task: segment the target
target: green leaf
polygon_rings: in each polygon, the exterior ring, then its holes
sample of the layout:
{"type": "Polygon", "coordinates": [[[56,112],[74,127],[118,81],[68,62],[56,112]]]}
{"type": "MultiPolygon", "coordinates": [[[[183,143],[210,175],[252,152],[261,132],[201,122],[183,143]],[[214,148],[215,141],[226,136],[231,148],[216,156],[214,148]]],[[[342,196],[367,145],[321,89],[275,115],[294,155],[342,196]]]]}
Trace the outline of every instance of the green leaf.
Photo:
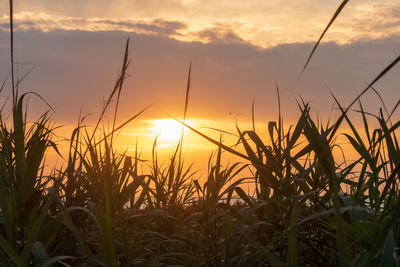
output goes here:
{"type": "Polygon", "coordinates": [[[298,205],[297,194],[296,197],[293,202],[292,209],[291,217],[290,220],[290,224],[287,235],[288,249],[288,266],[297,266],[297,244],[296,231],[297,215],[298,205]]]}
{"type": "Polygon", "coordinates": [[[3,237],[4,236],[0,235],[0,246],[9,257],[16,266],[20,267],[24,267],[25,265],[24,261],[22,259],[17,253],[3,237]]]}
{"type": "Polygon", "coordinates": [[[27,263],[29,259],[32,248],[34,244],[39,236],[40,232],[44,229],[42,227],[49,210],[49,208],[52,203],[52,199],[50,197],[46,202],[41,211],[39,216],[36,220],[30,231],[25,245],[21,254],[21,257],[24,262],[27,263]]]}
{"type": "Polygon", "coordinates": [[[391,230],[388,235],[386,239],[386,241],[383,250],[380,266],[384,267],[387,266],[393,266],[394,260],[393,262],[393,257],[395,252],[395,248],[396,248],[395,242],[393,234],[393,231],[391,230]]]}
{"type": "Polygon", "coordinates": [[[235,190],[236,192],[242,200],[246,202],[250,207],[254,204],[253,203],[247,195],[243,190],[242,188],[238,187],[236,187],[235,190]]]}
{"type": "Polygon", "coordinates": [[[57,263],[60,263],[65,266],[71,266],[61,261],[69,259],[73,259],[76,257],[68,256],[56,256],[54,257],[43,260],[39,262],[34,265],[36,267],[45,267],[52,266],[57,263]]]}
{"type": "Polygon", "coordinates": [[[47,260],[49,257],[49,256],[45,248],[41,242],[39,241],[34,242],[34,243],[32,247],[32,253],[34,257],[36,262],[43,261],[43,260],[47,260]]]}

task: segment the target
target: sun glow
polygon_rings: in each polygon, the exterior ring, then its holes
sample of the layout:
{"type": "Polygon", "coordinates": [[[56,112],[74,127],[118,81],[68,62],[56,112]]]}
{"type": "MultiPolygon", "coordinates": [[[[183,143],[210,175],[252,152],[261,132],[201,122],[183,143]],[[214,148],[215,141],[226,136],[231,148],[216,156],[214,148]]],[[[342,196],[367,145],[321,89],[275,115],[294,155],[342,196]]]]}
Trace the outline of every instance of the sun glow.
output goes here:
{"type": "Polygon", "coordinates": [[[158,119],[160,120],[155,120],[151,123],[153,123],[153,131],[156,136],[158,136],[158,139],[162,141],[177,142],[181,136],[183,127],[182,124],[177,121],[173,119],[158,119]]]}

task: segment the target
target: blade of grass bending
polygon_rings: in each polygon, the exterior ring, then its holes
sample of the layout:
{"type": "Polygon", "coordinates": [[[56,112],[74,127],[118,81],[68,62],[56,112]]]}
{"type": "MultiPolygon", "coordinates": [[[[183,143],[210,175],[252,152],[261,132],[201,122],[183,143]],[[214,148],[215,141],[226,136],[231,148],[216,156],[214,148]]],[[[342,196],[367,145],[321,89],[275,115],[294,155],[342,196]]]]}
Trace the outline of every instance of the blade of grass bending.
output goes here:
{"type": "Polygon", "coordinates": [[[192,62],[190,62],[188,75],[187,84],[186,95],[185,100],[184,117],[184,122],[185,122],[187,114],[187,111],[189,99],[190,88],[191,82],[191,76],[192,62]]]}
{"type": "Polygon", "coordinates": [[[54,264],[60,263],[56,266],[64,265],[65,266],[71,266],[64,263],[63,260],[71,259],[75,259],[77,257],[67,256],[56,256],[54,257],[42,260],[35,264],[35,267],[43,267],[54,266],[54,264]]]}
{"type": "MultiPolygon", "coordinates": [[[[51,110],[51,111],[55,112],[55,111],[51,105],[39,94],[33,91],[30,91],[25,93],[22,95],[26,95],[31,94],[36,96],[46,104],[51,110]]],[[[25,113],[26,114],[27,114],[26,110],[25,113]]]]}
{"type": "Polygon", "coordinates": [[[242,188],[238,187],[237,187],[234,189],[238,196],[245,202],[249,205],[249,207],[253,206],[253,203],[249,197],[244,191],[242,188]]]}
{"type": "MultiPolygon", "coordinates": [[[[348,139],[352,145],[355,150],[365,159],[366,159],[372,170],[373,168],[372,160],[365,145],[357,131],[355,127],[350,120],[337,99],[331,91],[331,93],[335,101],[343,115],[356,139],[356,140],[349,135],[348,134],[344,134],[348,139]]],[[[365,127],[369,126],[367,125],[367,123],[365,127]]],[[[366,123],[365,121],[364,119],[364,123],[366,123]]],[[[363,116],[365,116],[364,113],[363,116]]]]}
{"type": "Polygon", "coordinates": [[[8,101],[9,97],[8,95],[6,98],[6,99],[0,109],[0,113],[3,113],[3,111],[8,101]]]}
{"type": "Polygon", "coordinates": [[[46,215],[48,215],[48,212],[53,201],[52,198],[48,198],[48,199],[42,209],[39,216],[36,220],[33,226],[30,230],[28,238],[26,243],[21,254],[21,259],[26,263],[24,264],[28,264],[28,261],[31,254],[32,248],[35,242],[39,236],[41,229],[46,218],[46,215]]]}
{"type": "MultiPolygon", "coordinates": [[[[387,137],[386,134],[382,134],[384,135],[380,135],[376,140],[375,139],[372,145],[374,146],[378,144],[380,143],[378,142],[380,142],[387,137]]],[[[396,122],[392,127],[388,129],[388,132],[391,133],[395,131],[396,129],[400,127],[400,121],[396,122]]],[[[371,149],[372,148],[368,149],[371,150],[371,149]]]]}
{"type": "Polygon", "coordinates": [[[10,245],[3,237],[4,236],[0,235],[0,246],[7,254],[15,265],[19,267],[23,267],[26,266],[24,262],[22,260],[10,245]]]}
{"type": "Polygon", "coordinates": [[[379,122],[383,131],[385,138],[389,158],[393,168],[393,164],[396,165],[400,163],[400,158],[399,151],[398,147],[395,146],[395,143],[391,136],[391,133],[387,127],[383,118],[383,116],[381,113],[381,119],[380,117],[379,122]]]}
{"type": "Polygon", "coordinates": [[[13,105],[14,107],[16,99],[15,94],[14,73],[14,45],[13,26],[13,0],[9,0],[10,21],[9,23],[10,25],[10,47],[11,63],[11,67],[12,85],[12,95],[13,105]]]}
{"type": "Polygon", "coordinates": [[[239,136],[233,133],[226,131],[211,127],[199,127],[196,129],[206,129],[214,131],[221,133],[227,134],[228,135],[233,136],[238,138],[239,136]]]}
{"type": "MultiPolygon", "coordinates": [[[[279,155],[282,149],[282,127],[283,123],[281,113],[281,104],[279,88],[276,80],[274,76],[274,81],[277,95],[278,107],[278,145],[279,151],[278,149],[279,155]]],[[[271,140],[272,142],[274,141],[272,140],[271,140]]]]}
{"type": "MultiPolygon", "coordinates": [[[[118,78],[110,95],[106,103],[98,120],[95,127],[94,134],[100,123],[107,109],[111,102],[113,97],[122,84],[125,78],[125,73],[128,66],[128,50],[125,50],[125,51],[121,73],[118,78]]],[[[129,44],[129,38],[127,41],[127,44],[129,44]]]]}
{"type": "Polygon", "coordinates": [[[200,132],[183,122],[171,116],[174,119],[186,127],[194,132],[207,140],[212,143],[216,145],[233,154],[245,159],[250,160],[247,156],[223,144],[222,143],[215,140],[200,132]]]}
{"type": "MultiPolygon", "coordinates": [[[[107,109],[111,102],[120,85],[122,86],[123,82],[126,79],[125,74],[129,64],[128,57],[128,50],[125,50],[124,58],[122,67],[121,72],[107,101],[103,109],[94,129],[92,134],[89,139],[88,142],[92,141],[99,126],[101,121],[103,118],[107,109]]],[[[83,154],[83,157],[85,157],[87,152],[89,152],[87,148],[83,154]]],[[[128,38],[127,43],[129,43],[129,39],[128,38]]]]}
{"type": "Polygon", "coordinates": [[[371,139],[369,127],[368,122],[366,117],[366,113],[363,108],[361,101],[359,101],[360,111],[360,112],[362,116],[364,127],[364,131],[368,140],[368,144],[371,145],[371,139]]]}
{"type": "MultiPolygon", "coordinates": [[[[35,66],[32,66],[29,70],[24,73],[21,78],[18,78],[17,83],[17,87],[18,89],[18,85],[32,72],[35,68],[35,66]]],[[[17,73],[17,78],[18,76],[18,71],[17,73]]]]}
{"type": "Polygon", "coordinates": [[[336,122],[329,138],[329,142],[332,140],[335,134],[344,118],[344,117],[350,109],[373,85],[380,79],[391,69],[400,61],[400,55],[393,61],[382,71],[380,73],[361,93],[350,103],[342,114],[336,122]]]}
{"type": "Polygon", "coordinates": [[[396,110],[400,104],[400,100],[398,100],[398,101],[390,113],[386,121],[389,121],[396,110]]]}
{"type": "Polygon", "coordinates": [[[252,106],[252,125],[254,133],[256,131],[255,126],[255,106],[254,99],[253,97],[252,106]]]}
{"type": "Polygon", "coordinates": [[[348,2],[350,0],[344,0],[337,9],[330,21],[326,27],[316,43],[313,48],[300,74],[299,78],[300,78],[306,69],[309,63],[319,44],[326,33],[335,20],[341,12],[342,10],[348,2]]]}
{"type": "MultiPolygon", "coordinates": [[[[26,163],[25,160],[25,128],[23,116],[23,101],[25,94],[20,97],[17,104],[13,105],[13,118],[15,141],[15,157],[16,167],[15,165],[16,173],[16,179],[18,191],[21,192],[26,191],[22,189],[28,182],[23,180],[28,179],[23,175],[24,173],[26,163]]],[[[21,197],[26,197],[25,195],[21,197]]]]}
{"type": "Polygon", "coordinates": [[[390,175],[387,179],[387,181],[379,199],[377,203],[377,207],[380,207],[385,199],[389,194],[389,192],[388,192],[390,188],[396,181],[396,177],[400,171],[400,163],[398,163],[396,167],[395,167],[390,175]]]}
{"type": "MultiPolygon", "coordinates": [[[[120,95],[121,93],[124,80],[121,80],[121,83],[119,84],[117,98],[114,112],[113,125],[112,129],[112,133],[114,132],[117,116],[118,109],[119,105],[120,95]]],[[[129,64],[127,55],[129,54],[129,50],[128,52],[129,46],[129,37],[127,40],[125,49],[123,66],[128,66],[129,64]]],[[[122,71],[121,76],[125,76],[126,71],[126,67],[125,70],[123,67],[122,71]]],[[[111,136],[111,143],[113,138],[113,133],[111,136]]]]}
{"type": "Polygon", "coordinates": [[[149,105],[143,109],[139,112],[126,121],[116,128],[110,133],[104,136],[104,137],[94,144],[94,146],[96,146],[105,140],[112,135],[112,134],[126,126],[129,123],[133,120],[138,117],[143,113],[149,108],[152,106],[150,105],[149,105]]]}
{"type": "MultiPolygon", "coordinates": [[[[373,87],[371,85],[371,88],[373,91],[378,97],[379,98],[382,105],[384,109],[387,116],[389,116],[389,113],[385,103],[378,91],[373,87]]],[[[367,82],[366,85],[368,85],[367,82]]]]}
{"type": "Polygon", "coordinates": [[[6,79],[4,79],[0,87],[0,94],[3,90],[6,82],[6,79]]]}
{"type": "MultiPolygon", "coordinates": [[[[190,89],[191,79],[191,74],[192,62],[190,62],[188,75],[186,91],[185,102],[183,118],[183,122],[186,122],[187,110],[188,106],[190,89]]],[[[182,127],[181,138],[180,143],[179,141],[178,146],[180,146],[179,151],[179,161],[178,163],[180,166],[181,162],[181,157],[183,144],[184,128],[185,127],[182,127]]]]}

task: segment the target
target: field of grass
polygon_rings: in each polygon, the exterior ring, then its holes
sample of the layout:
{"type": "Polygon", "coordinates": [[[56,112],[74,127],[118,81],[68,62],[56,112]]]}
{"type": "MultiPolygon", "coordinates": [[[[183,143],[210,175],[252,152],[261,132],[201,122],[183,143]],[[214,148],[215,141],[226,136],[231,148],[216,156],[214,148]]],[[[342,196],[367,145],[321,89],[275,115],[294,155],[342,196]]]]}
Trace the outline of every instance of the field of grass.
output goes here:
{"type": "MultiPolygon", "coordinates": [[[[120,74],[94,129],[90,131],[79,121],[69,139],[69,154],[63,156],[67,164],[48,173],[44,172],[44,158],[48,150],[57,150],[51,118],[46,113],[33,123],[26,122],[25,94],[18,94],[18,82],[13,83],[13,104],[11,121],[0,113],[0,266],[161,266],[173,265],[196,266],[379,266],[398,266],[400,258],[398,246],[400,238],[400,150],[397,138],[400,122],[391,119],[398,106],[388,111],[384,105],[378,115],[364,112],[360,97],[398,62],[398,58],[378,75],[349,106],[344,107],[331,95],[342,115],[325,124],[311,116],[309,104],[299,100],[298,121],[288,128],[284,127],[283,118],[279,108],[276,121],[267,122],[269,135],[263,138],[253,129],[237,129],[237,145],[233,147],[204,135],[195,129],[190,129],[216,145],[216,151],[209,161],[207,180],[202,184],[190,165],[185,164],[181,152],[184,140],[178,145],[167,166],[159,164],[155,148],[150,165],[139,157],[122,154],[113,148],[116,132],[136,118],[142,111],[120,125],[114,124],[111,132],[105,134],[101,127],[104,114],[109,111],[116,115],[118,111],[118,101],[129,63],[128,41],[120,74]],[[343,134],[358,156],[357,161],[347,162],[335,157],[333,151],[341,148],[335,139],[343,134]],[[222,164],[222,151],[239,156],[242,163],[222,164]],[[354,113],[363,124],[363,128],[356,128],[348,113],[354,113]],[[255,193],[246,192],[244,185],[251,185],[255,193]],[[149,172],[143,172],[142,164],[148,164],[149,172]],[[352,132],[341,131],[345,124],[352,132]],[[370,127],[377,122],[378,128],[370,127]]],[[[186,114],[190,89],[190,70],[184,110],[186,114]]],[[[347,1],[343,1],[332,21],[340,12],[347,1]]]]}

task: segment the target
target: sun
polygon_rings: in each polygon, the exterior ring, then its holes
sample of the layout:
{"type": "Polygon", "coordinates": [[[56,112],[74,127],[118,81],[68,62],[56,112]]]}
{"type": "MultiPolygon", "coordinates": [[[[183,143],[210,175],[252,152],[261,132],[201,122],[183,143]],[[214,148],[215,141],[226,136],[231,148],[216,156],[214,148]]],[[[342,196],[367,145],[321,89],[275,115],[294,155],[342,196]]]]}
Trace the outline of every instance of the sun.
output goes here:
{"type": "Polygon", "coordinates": [[[152,121],[153,127],[153,131],[156,136],[158,136],[158,139],[164,141],[168,141],[173,142],[178,141],[182,134],[182,130],[183,128],[182,124],[177,121],[173,119],[157,119],[159,120],[154,120],[152,121]]]}

